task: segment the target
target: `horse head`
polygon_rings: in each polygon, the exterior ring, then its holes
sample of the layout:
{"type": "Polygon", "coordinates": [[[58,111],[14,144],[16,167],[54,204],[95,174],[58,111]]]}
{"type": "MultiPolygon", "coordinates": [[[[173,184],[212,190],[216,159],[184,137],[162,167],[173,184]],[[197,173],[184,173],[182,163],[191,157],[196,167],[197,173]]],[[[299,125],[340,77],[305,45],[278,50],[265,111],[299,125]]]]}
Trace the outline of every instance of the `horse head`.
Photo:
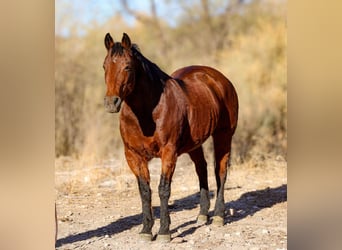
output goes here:
{"type": "Polygon", "coordinates": [[[133,91],[135,83],[135,79],[134,62],[131,47],[132,49],[132,45],[129,36],[124,32],[121,42],[115,42],[109,33],[107,33],[104,40],[104,43],[107,50],[107,54],[105,58],[103,66],[105,73],[105,81],[107,89],[106,94],[104,98],[104,104],[106,111],[111,113],[115,113],[120,111],[122,101],[133,91]]]}

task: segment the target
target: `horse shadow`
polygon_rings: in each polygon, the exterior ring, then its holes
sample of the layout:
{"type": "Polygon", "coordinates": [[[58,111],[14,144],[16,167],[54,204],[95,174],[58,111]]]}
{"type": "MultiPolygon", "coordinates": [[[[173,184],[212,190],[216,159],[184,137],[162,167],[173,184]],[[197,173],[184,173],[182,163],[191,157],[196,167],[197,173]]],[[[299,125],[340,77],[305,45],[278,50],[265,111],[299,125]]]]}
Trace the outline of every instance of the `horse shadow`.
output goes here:
{"type": "MultiPolygon", "coordinates": [[[[252,216],[257,212],[265,208],[271,207],[279,203],[287,201],[287,183],[274,188],[266,188],[262,190],[251,191],[243,194],[236,200],[225,203],[226,210],[225,219],[225,224],[233,223],[242,219],[248,216],[252,216]],[[233,216],[227,212],[231,209],[235,210],[233,216]]],[[[67,236],[57,240],[55,246],[59,247],[66,244],[71,244],[77,242],[86,240],[95,237],[105,237],[105,235],[114,235],[142,224],[142,214],[136,214],[134,215],[121,218],[107,225],[95,229],[80,233],[67,236]]],[[[170,213],[185,210],[191,210],[199,206],[199,193],[196,193],[174,201],[169,207],[170,213]]],[[[191,220],[182,224],[171,230],[171,234],[178,232],[179,229],[193,225],[193,226],[177,235],[176,237],[184,237],[195,232],[200,227],[204,225],[197,224],[197,220],[191,220]]],[[[154,214],[155,218],[159,218],[160,214],[160,207],[153,207],[154,214]]],[[[210,191],[210,199],[214,199],[214,192],[210,191]]],[[[210,211],[209,217],[213,217],[213,211],[210,211]]],[[[206,225],[212,222],[210,220],[206,225]]]]}

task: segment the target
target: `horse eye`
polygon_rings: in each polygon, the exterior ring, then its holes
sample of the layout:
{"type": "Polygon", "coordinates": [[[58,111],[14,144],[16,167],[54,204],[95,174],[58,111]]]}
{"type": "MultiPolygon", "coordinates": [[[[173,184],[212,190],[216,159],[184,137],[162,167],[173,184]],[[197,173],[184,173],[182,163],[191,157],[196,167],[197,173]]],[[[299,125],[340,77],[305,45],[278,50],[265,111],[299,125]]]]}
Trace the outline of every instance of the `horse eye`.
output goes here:
{"type": "Polygon", "coordinates": [[[132,70],[133,69],[129,66],[127,66],[124,68],[125,69],[123,70],[128,72],[132,70]]]}

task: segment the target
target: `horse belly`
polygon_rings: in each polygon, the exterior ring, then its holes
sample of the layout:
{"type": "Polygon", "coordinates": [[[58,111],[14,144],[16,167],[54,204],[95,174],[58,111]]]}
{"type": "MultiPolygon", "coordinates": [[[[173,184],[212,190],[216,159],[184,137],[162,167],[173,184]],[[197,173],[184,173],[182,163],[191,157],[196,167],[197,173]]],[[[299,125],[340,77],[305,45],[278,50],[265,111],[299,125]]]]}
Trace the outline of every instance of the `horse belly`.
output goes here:
{"type": "Polygon", "coordinates": [[[218,118],[216,110],[207,110],[195,109],[191,111],[193,112],[189,112],[188,117],[186,128],[182,135],[181,141],[181,145],[180,154],[182,153],[189,152],[202,145],[213,132],[217,125],[218,118]]]}

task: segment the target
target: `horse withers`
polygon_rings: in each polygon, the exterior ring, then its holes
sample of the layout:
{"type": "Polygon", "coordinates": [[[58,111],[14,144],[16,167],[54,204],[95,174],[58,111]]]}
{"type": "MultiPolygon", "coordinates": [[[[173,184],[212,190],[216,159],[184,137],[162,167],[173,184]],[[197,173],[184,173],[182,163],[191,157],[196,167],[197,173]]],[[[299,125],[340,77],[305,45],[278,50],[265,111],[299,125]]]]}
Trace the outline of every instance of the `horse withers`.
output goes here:
{"type": "Polygon", "coordinates": [[[200,209],[198,220],[207,221],[210,204],[207,173],[207,163],[204,157],[202,145],[209,136],[213,137],[215,160],[215,174],[217,186],[217,194],[214,212],[213,223],[223,225],[225,208],[224,199],[224,187],[231,150],[232,137],[237,126],[238,114],[238,99],[237,94],[231,82],[221,72],[206,66],[190,66],[179,69],[171,75],[166,74],[155,64],[146,58],[131,41],[128,35],[124,33],[121,42],[115,42],[108,32],[104,40],[107,51],[103,66],[105,72],[106,94],[104,98],[104,105],[106,110],[112,114],[121,111],[120,118],[120,130],[124,146],[125,155],[128,165],[137,179],[142,204],[143,226],[140,234],[145,239],[152,240],[152,229],[154,222],[151,203],[150,177],[148,162],[155,157],[161,158],[161,172],[158,190],[160,199],[160,226],[157,239],[165,241],[171,241],[170,228],[170,218],[168,208],[168,202],[171,191],[171,182],[178,156],[187,152],[194,163],[199,180],[200,194],[200,209]]]}

